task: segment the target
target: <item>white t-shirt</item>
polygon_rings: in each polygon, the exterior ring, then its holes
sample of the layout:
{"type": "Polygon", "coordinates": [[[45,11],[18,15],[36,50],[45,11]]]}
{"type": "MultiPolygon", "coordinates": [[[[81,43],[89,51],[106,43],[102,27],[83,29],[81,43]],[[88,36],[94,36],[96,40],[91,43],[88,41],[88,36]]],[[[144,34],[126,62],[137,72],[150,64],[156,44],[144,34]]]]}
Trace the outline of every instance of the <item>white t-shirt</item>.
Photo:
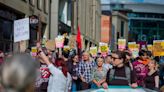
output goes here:
{"type": "Polygon", "coordinates": [[[61,70],[55,67],[55,66],[51,64],[49,65],[48,66],[48,67],[51,73],[49,80],[48,87],[48,92],[69,92],[67,91],[71,89],[71,81],[72,79],[70,74],[68,72],[67,74],[67,78],[65,77],[61,70]]]}

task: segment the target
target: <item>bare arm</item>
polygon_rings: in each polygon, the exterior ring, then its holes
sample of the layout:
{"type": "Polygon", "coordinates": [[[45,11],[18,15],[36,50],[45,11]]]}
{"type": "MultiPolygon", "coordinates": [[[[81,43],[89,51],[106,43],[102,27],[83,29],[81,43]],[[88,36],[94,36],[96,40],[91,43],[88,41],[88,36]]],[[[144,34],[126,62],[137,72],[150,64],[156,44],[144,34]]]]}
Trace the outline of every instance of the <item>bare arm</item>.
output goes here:
{"type": "Polygon", "coordinates": [[[159,76],[155,76],[155,87],[158,88],[159,88],[159,76]]]}
{"type": "Polygon", "coordinates": [[[105,82],[106,82],[106,78],[105,78],[100,81],[98,82],[101,84],[105,82]]]}
{"type": "Polygon", "coordinates": [[[93,81],[96,85],[98,82],[94,79],[93,80],[93,81]]]}
{"type": "Polygon", "coordinates": [[[49,60],[47,56],[41,51],[40,52],[40,56],[47,65],[53,64],[49,61],[49,60]]]}

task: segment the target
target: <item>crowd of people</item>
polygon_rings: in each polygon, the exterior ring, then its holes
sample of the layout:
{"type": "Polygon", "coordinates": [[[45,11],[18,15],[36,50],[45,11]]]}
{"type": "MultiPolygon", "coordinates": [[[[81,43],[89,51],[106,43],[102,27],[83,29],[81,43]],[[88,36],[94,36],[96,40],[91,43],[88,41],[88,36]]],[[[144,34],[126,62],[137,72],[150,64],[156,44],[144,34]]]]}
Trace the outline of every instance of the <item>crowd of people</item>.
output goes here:
{"type": "Polygon", "coordinates": [[[96,57],[92,57],[92,55],[86,51],[81,52],[83,53],[78,54],[74,51],[67,51],[66,54],[63,50],[63,55],[56,54],[56,51],[51,51],[46,48],[42,48],[40,44],[36,44],[38,51],[36,57],[31,57],[29,51],[24,54],[15,55],[8,57],[4,60],[4,55],[1,50],[0,55],[1,70],[0,77],[0,92],[15,92],[74,92],[82,90],[103,88],[106,89],[111,85],[120,86],[129,86],[133,88],[141,87],[150,89],[159,92],[159,91],[164,92],[164,65],[164,61],[163,57],[153,57],[150,51],[144,50],[140,50],[138,58],[133,58],[131,53],[129,50],[119,51],[113,51],[105,56],[102,56],[99,52],[96,57]]]}

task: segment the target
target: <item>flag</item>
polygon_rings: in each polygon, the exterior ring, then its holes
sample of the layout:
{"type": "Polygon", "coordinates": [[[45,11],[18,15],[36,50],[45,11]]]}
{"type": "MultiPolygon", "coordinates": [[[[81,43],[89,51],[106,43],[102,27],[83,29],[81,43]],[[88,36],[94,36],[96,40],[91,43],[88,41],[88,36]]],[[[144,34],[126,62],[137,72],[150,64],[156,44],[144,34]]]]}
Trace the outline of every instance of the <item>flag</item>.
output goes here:
{"type": "Polygon", "coordinates": [[[81,37],[80,27],[78,25],[78,29],[77,32],[78,30],[76,39],[77,43],[77,48],[80,49],[82,48],[81,37]]]}

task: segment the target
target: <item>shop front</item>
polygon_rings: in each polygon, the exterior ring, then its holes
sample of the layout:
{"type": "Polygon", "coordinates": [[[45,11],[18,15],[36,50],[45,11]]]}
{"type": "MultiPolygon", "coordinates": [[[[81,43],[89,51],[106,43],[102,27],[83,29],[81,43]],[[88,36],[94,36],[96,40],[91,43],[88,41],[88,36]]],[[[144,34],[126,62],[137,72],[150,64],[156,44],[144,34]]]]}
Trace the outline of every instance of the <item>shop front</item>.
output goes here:
{"type": "Polygon", "coordinates": [[[18,13],[14,12],[14,10],[4,6],[0,5],[0,50],[6,53],[7,52],[12,52],[13,50],[13,45],[14,47],[13,40],[13,26],[14,20],[15,20],[19,19],[23,17],[23,14],[18,13]]]}

